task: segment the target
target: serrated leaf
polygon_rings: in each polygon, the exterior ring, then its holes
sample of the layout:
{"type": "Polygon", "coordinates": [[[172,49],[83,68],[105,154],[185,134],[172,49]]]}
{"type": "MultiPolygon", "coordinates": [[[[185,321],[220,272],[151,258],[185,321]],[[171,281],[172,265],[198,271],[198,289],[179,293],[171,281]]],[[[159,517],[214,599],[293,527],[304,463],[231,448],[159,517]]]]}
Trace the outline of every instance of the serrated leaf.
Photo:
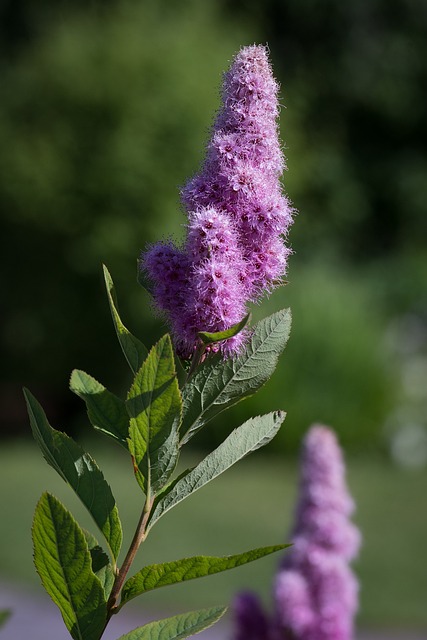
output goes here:
{"type": "Polygon", "coordinates": [[[129,450],[133,457],[137,481],[146,494],[149,489],[155,493],[164,486],[175,468],[179,455],[178,438],[178,431],[182,408],[181,397],[175,372],[174,357],[170,338],[167,333],[152,349],[136,376],[128,395],[126,406],[131,417],[128,442],[129,450]]]}
{"type": "Polygon", "coordinates": [[[60,609],[64,622],[74,640],[99,640],[107,618],[107,610],[104,592],[100,582],[91,570],[91,558],[83,532],[71,515],[54,496],[44,493],[36,508],[33,525],[34,562],[45,589],[60,609]]]}
{"type": "Polygon", "coordinates": [[[180,640],[196,634],[210,627],[222,617],[226,611],[226,607],[212,607],[214,608],[200,610],[192,612],[181,614],[158,621],[149,623],[120,637],[119,640],[180,640]]]}
{"type": "Polygon", "coordinates": [[[155,499],[153,503],[153,509],[157,504],[158,502],[164,498],[167,494],[171,492],[174,487],[177,483],[191,472],[195,468],[193,467],[184,470],[176,477],[168,482],[156,495],[155,499]]]}
{"type": "Polygon", "coordinates": [[[272,413],[250,419],[231,433],[221,445],[207,456],[191,471],[179,480],[158,502],[153,508],[149,521],[147,531],[152,527],[157,520],[173,507],[228,469],[240,459],[268,443],[276,434],[285,418],[286,414],[280,410],[272,413]]]}
{"type": "Polygon", "coordinates": [[[108,556],[99,544],[95,537],[90,532],[83,530],[89,550],[91,556],[92,568],[93,573],[98,577],[104,590],[106,600],[108,601],[109,596],[115,580],[115,576],[114,571],[108,556]]]}
{"type": "Polygon", "coordinates": [[[11,615],[11,610],[7,609],[5,610],[1,610],[0,613],[0,627],[2,627],[4,625],[11,615]]]}
{"type": "Polygon", "coordinates": [[[190,473],[193,471],[194,467],[188,468],[182,472],[176,477],[168,482],[156,495],[152,505],[153,513],[159,503],[174,489],[175,485],[179,482],[190,473]]]}
{"type": "Polygon", "coordinates": [[[129,418],[124,401],[109,391],[93,377],[83,371],[77,369],[72,372],[70,380],[70,389],[83,400],[86,404],[88,416],[91,423],[95,429],[107,435],[115,440],[127,450],[127,441],[129,426],[129,418]]]}
{"type": "Polygon", "coordinates": [[[41,406],[30,392],[24,388],[24,392],[33,435],[49,465],[70,485],[86,507],[103,534],[115,559],[119,555],[122,539],[122,530],[117,508],[110,488],[94,459],[67,435],[51,427],[41,406]]]}
{"type": "Polygon", "coordinates": [[[203,426],[216,415],[234,404],[256,392],[271,376],[277,364],[278,358],[288,339],[291,325],[291,314],[289,308],[276,313],[257,323],[245,349],[239,356],[225,361],[221,358],[208,358],[199,368],[193,377],[183,389],[183,399],[182,444],[186,443],[203,426]]]}
{"type": "Polygon", "coordinates": [[[174,584],[211,575],[238,567],[283,549],[287,546],[281,545],[265,547],[234,555],[222,557],[210,556],[196,556],[166,563],[147,566],[132,577],[124,584],[120,606],[132,599],[148,591],[174,584]]]}
{"type": "Polygon", "coordinates": [[[243,330],[249,321],[250,317],[250,314],[247,314],[242,320],[226,330],[218,332],[207,332],[201,331],[197,333],[199,337],[205,345],[211,344],[228,339],[235,336],[243,330]]]}
{"type": "Polygon", "coordinates": [[[148,354],[147,349],[141,341],[130,333],[121,320],[118,310],[117,299],[114,284],[107,267],[103,265],[104,276],[111,313],[114,325],[121,348],[130,367],[135,374],[138,371],[148,354]]]}

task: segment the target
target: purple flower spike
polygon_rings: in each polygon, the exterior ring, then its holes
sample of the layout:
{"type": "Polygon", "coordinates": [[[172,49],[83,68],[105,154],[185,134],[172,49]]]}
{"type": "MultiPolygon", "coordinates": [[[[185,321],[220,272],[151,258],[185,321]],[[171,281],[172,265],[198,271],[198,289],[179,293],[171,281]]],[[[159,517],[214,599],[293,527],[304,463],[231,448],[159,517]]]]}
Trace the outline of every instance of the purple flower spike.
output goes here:
{"type": "Polygon", "coordinates": [[[244,592],[235,597],[233,608],[235,619],[235,629],[234,640],[273,640],[270,622],[263,610],[260,602],[257,596],[250,592],[244,592]]]}
{"type": "Polygon", "coordinates": [[[238,246],[236,229],[231,219],[225,214],[212,207],[198,209],[198,211],[189,214],[189,219],[186,249],[194,264],[199,263],[204,260],[208,260],[212,257],[219,258],[232,262],[244,273],[246,267],[241,252],[238,246]]]}
{"type": "MultiPolygon", "coordinates": [[[[189,290],[183,307],[180,314],[179,336],[180,340],[177,344],[177,349],[180,356],[186,358],[191,357],[197,338],[197,332],[203,330],[214,332],[222,330],[226,327],[234,325],[244,317],[246,310],[245,301],[241,296],[242,289],[239,278],[239,272],[231,262],[220,257],[210,256],[212,257],[192,266],[189,278],[189,290]]],[[[226,342],[226,348],[233,352],[239,349],[246,335],[242,332],[226,342]]]]}
{"type": "Polygon", "coordinates": [[[349,517],[354,512],[354,502],[349,493],[346,485],[344,460],[335,435],[333,431],[323,426],[317,425],[312,427],[305,438],[302,455],[300,490],[300,497],[296,515],[295,535],[310,532],[311,540],[318,541],[320,545],[338,553],[348,561],[352,560],[356,555],[360,545],[360,535],[356,527],[350,522],[349,517]]]}
{"type": "Polygon", "coordinates": [[[142,268],[146,271],[149,278],[153,284],[153,295],[157,308],[161,311],[173,314],[174,309],[178,309],[180,304],[184,303],[186,287],[188,280],[190,261],[187,255],[178,249],[171,243],[166,244],[160,243],[156,243],[149,248],[142,256],[142,268]]]}
{"type": "Polygon", "coordinates": [[[297,638],[304,638],[308,631],[313,628],[315,620],[311,602],[310,590],[306,580],[300,572],[290,570],[279,573],[276,579],[275,589],[276,603],[279,604],[277,611],[277,619],[278,627],[282,629],[291,629],[297,638]],[[286,606],[280,606],[281,603],[286,603],[286,606]]]}
{"type": "Polygon", "coordinates": [[[200,207],[213,206],[225,212],[234,223],[243,257],[248,265],[248,273],[245,281],[248,287],[248,299],[255,300],[278,284],[286,270],[289,249],[285,249],[281,236],[286,234],[292,221],[292,209],[281,189],[279,178],[285,166],[279,142],[277,129],[278,103],[277,98],[278,86],[272,74],[266,48],[261,46],[253,46],[242,49],[225,75],[222,95],[223,105],[216,119],[205,163],[200,173],[187,184],[182,191],[182,200],[188,210],[196,210],[200,207]],[[279,258],[274,266],[267,261],[265,268],[259,266],[260,247],[267,252],[271,248],[279,258]]]}
{"type": "Polygon", "coordinates": [[[272,619],[266,619],[255,596],[242,594],[234,600],[235,628],[233,640],[251,639],[286,640],[353,640],[353,619],[357,609],[358,584],[348,564],[357,554],[360,543],[360,533],[348,519],[354,509],[354,504],[348,492],[345,480],[345,468],[341,451],[334,433],[327,427],[315,425],[310,430],[304,440],[302,456],[300,489],[291,549],[287,551],[275,580],[274,591],[275,613],[272,619]]]}
{"type": "Polygon", "coordinates": [[[326,427],[317,425],[311,428],[304,441],[299,501],[296,512],[296,521],[293,537],[294,546],[286,556],[276,579],[275,591],[276,613],[279,625],[295,640],[351,640],[353,636],[353,620],[357,607],[357,582],[348,565],[357,553],[360,543],[360,533],[348,519],[354,508],[353,502],[348,492],[345,481],[345,468],[341,452],[334,433],[326,427]]]}
{"type": "MultiPolygon", "coordinates": [[[[182,251],[170,245],[155,245],[143,256],[142,263],[154,285],[153,292],[155,305],[165,313],[170,322],[177,353],[187,359],[193,355],[199,331],[223,331],[244,318],[249,301],[256,301],[280,283],[286,271],[289,250],[283,240],[292,221],[292,209],[282,190],[279,179],[285,165],[278,137],[277,123],[278,111],[278,86],[272,74],[266,47],[252,46],[241,49],[224,78],[222,93],[222,106],[215,121],[203,168],[182,190],[181,197],[188,216],[187,237],[182,251]]],[[[247,337],[247,331],[216,346],[227,356],[237,353],[247,337]]]]}

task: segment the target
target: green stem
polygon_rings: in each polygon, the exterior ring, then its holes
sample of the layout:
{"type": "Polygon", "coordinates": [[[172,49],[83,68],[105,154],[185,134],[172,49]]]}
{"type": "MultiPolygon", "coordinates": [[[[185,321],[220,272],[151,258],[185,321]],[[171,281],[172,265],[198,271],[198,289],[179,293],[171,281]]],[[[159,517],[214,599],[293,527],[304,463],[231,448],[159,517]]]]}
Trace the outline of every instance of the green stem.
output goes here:
{"type": "Polygon", "coordinates": [[[185,384],[186,384],[194,373],[201,362],[206,348],[206,345],[200,340],[194,352],[191,360],[191,364],[186,377],[185,384]]]}
{"type": "Polygon", "coordinates": [[[117,601],[129,570],[132,564],[138,550],[143,541],[146,539],[147,533],[146,529],[152,506],[154,501],[154,496],[150,498],[151,490],[147,486],[147,495],[142,513],[140,518],[133,538],[123,563],[116,577],[107,605],[108,615],[107,620],[107,624],[112,615],[118,610],[117,601]]]}

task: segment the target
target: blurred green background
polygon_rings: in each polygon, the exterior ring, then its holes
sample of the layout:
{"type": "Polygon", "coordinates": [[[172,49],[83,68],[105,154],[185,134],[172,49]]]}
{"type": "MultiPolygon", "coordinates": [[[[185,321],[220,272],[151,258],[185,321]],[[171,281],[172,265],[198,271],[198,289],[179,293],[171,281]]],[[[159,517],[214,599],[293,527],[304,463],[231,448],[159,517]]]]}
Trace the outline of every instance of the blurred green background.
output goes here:
{"type": "MultiPolygon", "coordinates": [[[[69,374],[74,367],[85,369],[117,393],[125,391],[130,381],[111,323],[101,277],[101,261],[107,264],[116,283],[123,318],[134,333],[149,345],[166,330],[153,314],[148,296],[136,283],[136,258],[148,242],[183,234],[184,215],[179,205],[178,188],[199,168],[213,115],[218,106],[221,74],[236,51],[244,44],[268,43],[275,74],[281,82],[281,128],[289,167],[284,184],[299,213],[290,234],[293,251],[287,284],[253,312],[257,319],[283,306],[292,306],[294,322],[290,342],[272,381],[261,392],[200,433],[193,443],[201,450],[220,442],[229,430],[253,414],[281,407],[289,411],[285,428],[268,450],[274,472],[286,457],[290,466],[305,429],[315,420],[334,426],[353,466],[367,551],[360,569],[364,581],[362,623],[427,625],[427,614],[420,613],[427,600],[427,578],[409,578],[407,600],[398,590],[374,604],[369,594],[378,593],[381,584],[399,581],[398,565],[391,571],[398,545],[402,566],[413,567],[419,553],[427,576],[427,555],[421,544],[427,533],[425,494],[427,454],[427,210],[426,102],[427,72],[427,13],[423,4],[406,0],[246,0],[181,0],[105,0],[101,2],[34,0],[2,0],[0,7],[0,208],[2,217],[0,330],[1,350],[0,399],[2,456],[13,461],[18,456],[15,439],[29,437],[21,391],[22,384],[29,387],[43,403],[53,425],[83,438],[88,425],[81,403],[67,390],[69,374]],[[394,518],[407,522],[394,544],[381,538],[393,528],[394,518]],[[396,501],[392,519],[381,518],[386,500],[396,501]],[[418,602],[418,614],[407,614],[418,602]],[[405,566],[403,553],[413,554],[405,566]]],[[[259,474],[268,474],[270,466],[259,460],[259,474]]],[[[29,444],[31,470],[37,455],[29,444]]],[[[289,527],[289,507],[281,531],[289,527]]],[[[274,484],[290,480],[276,474],[274,484]]],[[[238,472],[228,482],[240,483],[238,472]]]]}

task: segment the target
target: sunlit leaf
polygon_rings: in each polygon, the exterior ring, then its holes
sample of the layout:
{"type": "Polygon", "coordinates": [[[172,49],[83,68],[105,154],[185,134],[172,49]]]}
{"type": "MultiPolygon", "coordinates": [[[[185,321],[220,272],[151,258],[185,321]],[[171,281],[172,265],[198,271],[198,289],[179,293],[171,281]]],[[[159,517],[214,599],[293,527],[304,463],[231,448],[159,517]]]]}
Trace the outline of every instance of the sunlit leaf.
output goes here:
{"type": "Polygon", "coordinates": [[[253,394],[270,378],[277,364],[278,358],[285,346],[290,333],[291,315],[289,308],[265,318],[256,325],[246,347],[238,357],[225,360],[221,357],[207,358],[183,389],[183,399],[182,444],[186,443],[199,429],[216,415],[244,398],[253,394]]]}
{"type": "Polygon", "coordinates": [[[206,556],[195,556],[161,564],[150,565],[145,567],[127,581],[124,586],[122,592],[121,606],[133,598],[151,590],[178,583],[211,575],[241,566],[275,552],[283,549],[288,545],[278,545],[255,549],[235,555],[222,557],[206,556]]]}
{"type": "Polygon", "coordinates": [[[106,601],[108,599],[115,580],[115,574],[109,558],[96,539],[91,533],[86,530],[83,530],[91,557],[93,573],[98,577],[104,590],[106,601]]]}
{"type": "Polygon", "coordinates": [[[45,589],[60,609],[64,622],[74,640],[99,640],[106,621],[107,613],[106,602],[102,585],[93,572],[90,554],[84,534],[72,516],[54,496],[44,493],[36,508],[33,525],[34,562],[45,589]]]}
{"type": "Polygon", "coordinates": [[[221,618],[226,611],[226,607],[215,607],[213,608],[200,610],[177,615],[155,622],[151,622],[120,637],[119,640],[180,640],[196,634],[211,626],[221,618]]]}
{"type": "Polygon", "coordinates": [[[276,434],[286,416],[282,410],[268,414],[252,418],[233,431],[219,447],[209,454],[193,469],[182,477],[177,483],[172,485],[170,491],[166,492],[154,507],[149,522],[149,529],[164,514],[183,500],[225,471],[238,461],[250,453],[267,444],[276,434]]]}
{"type": "Polygon", "coordinates": [[[111,313],[114,325],[122,350],[129,365],[134,373],[138,371],[148,354],[147,349],[141,341],[130,333],[121,320],[118,310],[117,299],[112,278],[105,264],[103,267],[104,272],[104,276],[111,313]]]}
{"type": "Polygon", "coordinates": [[[136,376],[129,393],[126,405],[131,418],[130,423],[128,446],[134,460],[136,477],[143,491],[147,492],[149,488],[154,492],[162,488],[168,480],[176,465],[179,453],[178,440],[178,431],[182,408],[181,397],[175,372],[174,357],[170,338],[167,333],[152,349],[136,376]]]}
{"type": "Polygon", "coordinates": [[[24,389],[24,393],[33,434],[48,464],[72,487],[91,515],[105,537],[114,558],[117,558],[122,543],[122,530],[116,504],[110,488],[94,459],[67,435],[51,427],[41,406],[31,393],[24,389]]]}
{"type": "Polygon", "coordinates": [[[95,429],[111,437],[127,449],[127,441],[129,426],[129,418],[124,401],[119,398],[107,390],[104,386],[91,376],[83,371],[79,370],[74,370],[71,375],[70,382],[70,389],[78,396],[85,401],[89,419],[95,429]]]}
{"type": "Polygon", "coordinates": [[[205,345],[213,344],[213,343],[225,340],[235,336],[243,330],[246,326],[250,318],[250,314],[247,314],[242,320],[226,330],[217,332],[207,332],[201,331],[197,333],[199,337],[205,345]]]}

